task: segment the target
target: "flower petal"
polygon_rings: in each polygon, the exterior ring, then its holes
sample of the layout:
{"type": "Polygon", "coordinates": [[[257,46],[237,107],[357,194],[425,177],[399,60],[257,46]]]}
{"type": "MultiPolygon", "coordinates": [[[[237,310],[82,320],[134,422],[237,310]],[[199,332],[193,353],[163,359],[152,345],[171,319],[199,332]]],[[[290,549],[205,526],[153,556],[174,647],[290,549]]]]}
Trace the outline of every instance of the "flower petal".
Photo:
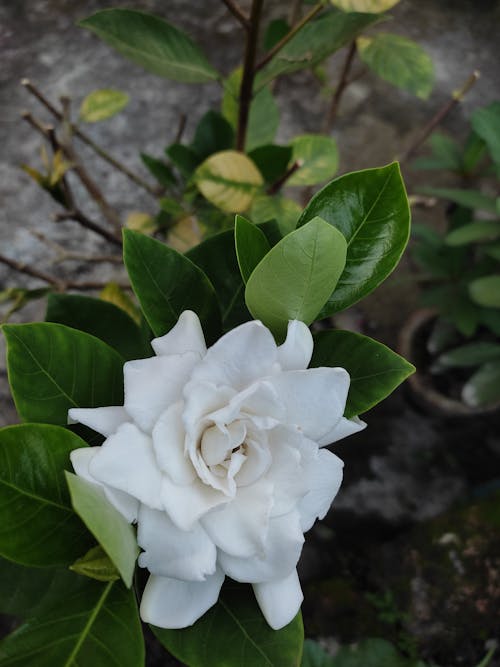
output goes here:
{"type": "Polygon", "coordinates": [[[97,481],[130,494],[151,508],[162,509],[160,495],[162,476],[155,460],[151,438],[143,433],[133,424],[126,423],[122,425],[115,434],[109,437],[98,450],[89,465],[89,472],[97,481]]]}
{"type": "Polygon", "coordinates": [[[139,565],[148,569],[151,574],[189,581],[204,581],[207,575],[212,575],[216,568],[216,548],[200,524],[196,524],[191,531],[182,531],[172,522],[166,513],[151,509],[143,505],[139,509],[137,539],[139,546],[145,551],[139,555],[139,565]]]}
{"type": "Polygon", "coordinates": [[[152,434],[154,451],[159,468],[170,476],[173,482],[180,484],[190,484],[196,477],[196,473],[189,458],[185,454],[185,434],[184,425],[182,420],[183,402],[179,401],[170,406],[160,417],[154,426],[152,434]]]}
{"type": "Polygon", "coordinates": [[[197,479],[190,485],[178,485],[171,481],[167,476],[163,476],[161,492],[161,499],[163,507],[175,524],[182,530],[191,530],[196,522],[211,509],[221,504],[228,502],[230,498],[220,491],[213,488],[203,483],[197,479]]]}
{"type": "Polygon", "coordinates": [[[161,337],[152,340],[151,344],[157,356],[181,354],[185,352],[194,352],[198,353],[203,357],[206,352],[206,346],[203,331],[198,317],[193,311],[187,310],[182,312],[176,324],[168,333],[161,337]]]}
{"type": "Polygon", "coordinates": [[[234,499],[224,507],[213,511],[201,517],[200,521],[211,539],[221,549],[229,555],[241,558],[247,558],[264,549],[272,504],[273,487],[272,483],[266,480],[259,480],[258,482],[249,486],[239,488],[234,499]]]}
{"type": "Polygon", "coordinates": [[[197,380],[206,381],[220,385],[227,385],[240,391],[256,380],[272,373],[277,359],[277,348],[273,337],[269,330],[257,321],[250,321],[237,327],[224,335],[208,350],[206,355],[194,371],[192,377],[197,380]]]}
{"type": "Polygon", "coordinates": [[[339,440],[349,436],[366,428],[367,424],[357,417],[350,419],[343,418],[335,425],[333,429],[319,440],[318,443],[321,446],[329,445],[339,440]]]}
{"type": "Polygon", "coordinates": [[[151,575],[146,585],[141,602],[140,614],[143,621],[162,628],[171,629],[178,629],[190,626],[217,602],[221,587],[224,580],[224,574],[218,568],[215,573],[202,582],[188,582],[170,578],[151,575]]]}
{"type": "Polygon", "coordinates": [[[274,501],[271,516],[278,516],[289,513],[296,505],[299,500],[310,490],[303,472],[301,451],[304,438],[301,433],[292,430],[292,429],[280,426],[269,432],[269,450],[272,455],[272,462],[266,476],[274,484],[274,501]]]}
{"type": "Polygon", "coordinates": [[[287,415],[285,423],[298,426],[306,437],[317,442],[330,432],[343,416],[350,381],[349,374],[343,368],[315,368],[306,370],[288,371],[266,378],[275,388],[281,400],[285,406],[287,415]]]}
{"type": "Polygon", "coordinates": [[[120,512],[129,523],[136,521],[139,507],[138,500],[125,492],[110,488],[95,479],[89,472],[89,465],[96,454],[100,451],[101,447],[86,447],[73,450],[70,454],[70,459],[76,474],[84,479],[101,487],[110,503],[120,512]]]}
{"type": "Polygon", "coordinates": [[[341,485],[343,473],[343,462],[337,456],[325,449],[320,449],[317,453],[305,466],[304,474],[310,490],[299,502],[298,509],[301,515],[301,525],[304,532],[310,529],[317,518],[322,519],[328,511],[341,485]]]}
{"type": "Polygon", "coordinates": [[[198,353],[187,352],[178,355],[154,357],[145,359],[126,362],[124,366],[125,399],[124,404],[126,410],[141,429],[150,433],[156,421],[168,406],[182,398],[182,391],[200,357],[198,353]]]}
{"type": "Polygon", "coordinates": [[[313,340],[312,335],[307,325],[298,320],[291,320],[288,324],[287,336],[285,342],[277,348],[278,361],[284,371],[289,370],[302,370],[307,369],[311,359],[313,351],[313,340]]]}
{"type": "Polygon", "coordinates": [[[265,547],[264,551],[248,558],[239,558],[232,556],[221,550],[218,555],[219,563],[228,576],[240,582],[255,583],[267,582],[287,576],[296,566],[301,552],[304,539],[300,524],[300,517],[298,511],[293,511],[288,514],[270,519],[265,547]]]}
{"type": "Polygon", "coordinates": [[[303,595],[296,570],[293,570],[286,578],[263,583],[258,583],[253,585],[255,595],[260,608],[268,624],[275,630],[279,630],[290,623],[298,612],[303,599],[303,595]]]}
{"type": "Polygon", "coordinates": [[[123,406],[112,406],[110,407],[86,408],[70,408],[68,412],[68,423],[80,423],[107,437],[113,434],[118,428],[123,423],[131,421],[130,417],[123,406]]]}

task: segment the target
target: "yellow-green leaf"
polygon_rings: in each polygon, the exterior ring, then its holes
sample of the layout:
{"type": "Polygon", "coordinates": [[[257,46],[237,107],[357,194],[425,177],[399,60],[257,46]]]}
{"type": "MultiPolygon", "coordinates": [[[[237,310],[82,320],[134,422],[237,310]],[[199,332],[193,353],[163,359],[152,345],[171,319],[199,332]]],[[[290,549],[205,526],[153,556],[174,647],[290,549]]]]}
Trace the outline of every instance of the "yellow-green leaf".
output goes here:
{"type": "Polygon", "coordinates": [[[140,310],[129,296],[122,290],[118,284],[114,282],[110,282],[102,289],[99,295],[99,298],[107,302],[111,303],[120,308],[130,316],[137,324],[141,324],[141,317],[140,310]]]}
{"type": "Polygon", "coordinates": [[[71,565],[69,569],[77,573],[99,581],[115,581],[121,578],[117,569],[101,546],[99,545],[89,550],[84,556],[78,559],[71,565]]]}
{"type": "Polygon", "coordinates": [[[347,12],[379,13],[385,12],[397,4],[401,0],[330,0],[331,4],[340,9],[347,12]]]}
{"type": "Polygon", "coordinates": [[[91,123],[98,122],[109,118],[117,114],[129,103],[129,95],[119,90],[109,89],[100,89],[92,92],[86,96],[81,105],[80,110],[80,120],[84,122],[91,123]]]}
{"type": "Polygon", "coordinates": [[[296,162],[300,165],[296,172],[292,175],[288,181],[287,185],[303,186],[314,185],[333,178],[338,168],[338,151],[336,142],[333,138],[311,134],[297,136],[291,141],[292,153],[291,164],[296,162]]]}
{"type": "Polygon", "coordinates": [[[125,222],[125,226],[130,229],[146,234],[151,234],[158,230],[158,226],[154,218],[150,214],[139,211],[131,211],[127,217],[125,222]]]}

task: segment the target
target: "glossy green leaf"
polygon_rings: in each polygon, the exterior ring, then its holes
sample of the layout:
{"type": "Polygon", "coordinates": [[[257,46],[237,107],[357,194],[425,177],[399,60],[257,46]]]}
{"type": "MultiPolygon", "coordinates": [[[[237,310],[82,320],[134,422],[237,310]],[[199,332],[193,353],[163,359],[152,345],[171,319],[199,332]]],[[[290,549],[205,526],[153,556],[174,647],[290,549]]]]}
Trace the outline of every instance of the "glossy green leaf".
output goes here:
{"type": "Polygon", "coordinates": [[[282,235],[285,235],[295,229],[298,220],[301,214],[302,208],[294,200],[288,199],[280,195],[269,196],[263,195],[255,199],[250,210],[250,218],[257,224],[266,222],[270,220],[276,220],[279,226],[282,235]]]}
{"type": "Polygon", "coordinates": [[[385,398],[410,375],[416,370],[413,365],[384,345],[366,336],[348,331],[335,330],[320,332],[314,335],[314,350],[310,367],[343,367],[350,373],[351,381],[344,415],[349,418],[365,412],[373,407],[385,398]]]}
{"type": "Polygon", "coordinates": [[[445,352],[439,356],[434,365],[443,368],[451,368],[449,367],[462,368],[476,366],[496,359],[500,359],[500,343],[493,343],[485,341],[477,341],[460,346],[445,352]]]}
{"type": "Polygon", "coordinates": [[[120,575],[116,567],[111,560],[102,547],[99,545],[90,549],[85,555],[78,559],[71,565],[69,569],[77,574],[83,575],[96,580],[106,582],[120,580],[120,575]]]}
{"type": "Polygon", "coordinates": [[[109,118],[117,114],[129,103],[129,95],[119,90],[107,89],[96,90],[87,95],[83,101],[80,108],[80,120],[84,122],[91,123],[98,122],[109,118]]]}
{"type": "Polygon", "coordinates": [[[210,109],[201,119],[196,128],[194,139],[190,147],[199,157],[201,161],[218,152],[234,148],[234,132],[232,127],[222,115],[210,109]]]}
{"type": "Polygon", "coordinates": [[[449,232],[445,238],[445,243],[450,246],[459,246],[466,245],[477,242],[489,241],[500,238],[500,221],[489,221],[484,220],[473,222],[459,227],[449,232]]]}
{"type": "Polygon", "coordinates": [[[381,283],[397,265],[409,239],[410,213],[407,197],[398,164],[394,163],[384,167],[355,172],[339,177],[327,185],[312,198],[298,222],[299,227],[318,215],[341,231],[348,243],[346,266],[335,290],[322,310],[320,316],[325,317],[346,308],[365,296],[381,283]]]}
{"type": "Polygon", "coordinates": [[[337,10],[331,10],[325,15],[306,24],[273,58],[262,70],[258,75],[256,85],[260,87],[268,83],[278,76],[306,68],[311,68],[350,42],[362,31],[379,20],[377,14],[351,12],[347,13],[337,10]]]}
{"type": "Polygon", "coordinates": [[[105,551],[118,570],[126,586],[130,589],[136,561],[139,551],[133,528],[111,503],[106,498],[102,488],[83,479],[71,473],[66,472],[66,479],[69,489],[73,508],[105,551]]]}
{"type": "Polygon", "coordinates": [[[189,178],[201,161],[200,157],[195,152],[192,148],[179,143],[175,143],[168,146],[165,152],[184,178],[189,178]]]}
{"type": "Polygon", "coordinates": [[[472,407],[476,407],[496,403],[500,401],[500,361],[493,361],[483,365],[468,381],[464,386],[462,390],[462,400],[468,405],[472,407]]]}
{"type": "Polygon", "coordinates": [[[166,78],[188,83],[202,83],[216,80],[220,77],[217,72],[210,64],[200,49],[186,34],[162,19],[153,15],[129,9],[114,8],[101,10],[81,21],[79,25],[92,31],[109,45],[116,49],[120,54],[138,64],[148,71],[166,78]]]}
{"type": "Polygon", "coordinates": [[[243,280],[246,284],[250,276],[254,269],[267,253],[270,249],[270,245],[264,233],[255,225],[243,217],[237,215],[235,221],[235,243],[238,263],[243,280]]]}
{"type": "Polygon", "coordinates": [[[295,136],[291,143],[292,153],[290,164],[298,162],[300,166],[288,180],[286,185],[297,186],[301,186],[314,185],[330,179],[334,176],[338,168],[339,155],[336,141],[332,138],[324,136],[311,134],[295,136]]]}
{"type": "Polygon", "coordinates": [[[0,555],[21,564],[29,566],[58,566],[70,564],[89,547],[89,537],[81,522],[72,511],[64,478],[64,469],[71,469],[69,454],[74,449],[87,446],[82,440],[69,431],[60,427],[43,424],[23,424],[0,429],[0,555]]]}
{"type": "Polygon", "coordinates": [[[126,590],[119,582],[104,584],[74,574],[72,587],[61,587],[58,602],[30,620],[0,642],[0,665],[12,667],[101,667],[143,667],[145,658],[144,643],[134,593],[126,590]]]}
{"type": "Polygon", "coordinates": [[[151,348],[138,326],[124,310],[113,304],[104,300],[80,295],[54,293],[49,296],[46,315],[46,321],[65,325],[92,335],[100,339],[112,347],[126,360],[144,358],[152,355],[151,348]]]}
{"type": "Polygon", "coordinates": [[[419,44],[404,37],[389,33],[378,33],[372,37],[359,37],[356,41],[357,48],[360,59],[373,71],[379,76],[393,85],[409,92],[423,99],[427,99],[432,89],[434,81],[434,69],[432,60],[419,44]]]}
{"type": "Polygon", "coordinates": [[[277,18],[272,20],[266,27],[263,39],[263,48],[267,51],[274,47],[289,31],[290,27],[285,19],[281,18],[277,18]]]}
{"type": "Polygon", "coordinates": [[[176,179],[170,167],[161,160],[145,153],[141,153],[141,159],[144,165],[161,186],[167,188],[176,184],[176,179]]]}
{"type": "Polygon", "coordinates": [[[258,168],[266,183],[272,184],[285,174],[292,156],[292,148],[289,146],[281,146],[270,144],[260,146],[249,153],[249,156],[258,168]]]}
{"type": "Polygon", "coordinates": [[[476,134],[483,139],[487,146],[492,159],[496,164],[500,166],[500,101],[495,101],[485,107],[475,110],[471,117],[471,125],[476,134]]]}
{"type": "Polygon", "coordinates": [[[500,308],[500,275],[489,275],[474,280],[470,283],[468,289],[471,298],[477,305],[494,308],[500,308]]]}
{"type": "Polygon", "coordinates": [[[485,195],[478,191],[474,190],[449,188],[422,187],[417,190],[424,194],[445,199],[468,208],[482,210],[494,213],[497,213],[497,206],[495,198],[485,195]]]}
{"type": "Polygon", "coordinates": [[[68,409],[74,407],[96,407],[123,404],[123,357],[99,339],[86,333],[56,323],[32,323],[34,324],[4,325],[3,329],[7,342],[7,367],[12,394],[20,419],[27,421],[66,425],[68,409]]]}
{"type": "Polygon", "coordinates": [[[256,602],[250,587],[232,583],[224,587],[218,602],[198,621],[191,627],[181,630],[165,630],[153,627],[154,634],[174,656],[192,667],[299,667],[302,652],[303,638],[303,627],[300,612],[290,624],[277,631],[271,629],[266,622],[256,602]]]}
{"type": "Polygon", "coordinates": [[[168,332],[175,324],[183,311],[189,309],[197,313],[201,321],[208,342],[213,342],[220,334],[220,315],[214,288],[204,273],[186,257],[158,241],[130,230],[124,230],[124,261],[135,293],[140,303],[145,316],[155,335],[160,336],[168,332]]]}
{"type": "Polygon", "coordinates": [[[280,340],[285,336],[289,319],[297,319],[309,324],[314,320],[327,299],[334,289],[345,265],[347,244],[341,232],[319,218],[315,218],[302,227],[287,235],[267,253],[251,274],[245,290],[245,299],[249,310],[255,319],[260,319],[280,340]]]}

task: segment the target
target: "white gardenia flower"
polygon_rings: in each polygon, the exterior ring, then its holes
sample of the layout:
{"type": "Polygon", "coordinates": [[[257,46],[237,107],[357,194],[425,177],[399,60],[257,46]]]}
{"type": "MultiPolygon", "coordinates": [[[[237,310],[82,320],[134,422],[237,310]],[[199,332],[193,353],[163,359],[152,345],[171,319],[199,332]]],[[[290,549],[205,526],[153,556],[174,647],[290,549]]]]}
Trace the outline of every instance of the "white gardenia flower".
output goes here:
{"type": "Polygon", "coordinates": [[[69,410],[69,419],[84,424],[107,437],[102,446],[77,449],[70,455],[76,474],[102,486],[109,500],[129,522],[137,522],[137,539],[142,550],[138,564],[151,572],[141,601],[141,619],[162,628],[181,628],[191,625],[216,602],[225,576],[252,584],[258,603],[271,628],[278,629],[289,623],[298,611],[303,598],[296,570],[306,531],[327,512],[342,480],[342,460],[322,447],[366,427],[358,418],[347,420],[343,415],[350,379],[344,368],[308,368],[314,344],[308,326],[298,321],[290,321],[286,341],[278,347],[270,331],[256,320],[233,329],[207,350],[199,319],[192,311],[184,311],[172,331],[151,342],[157,356],[124,364],[125,406],[69,410]]]}

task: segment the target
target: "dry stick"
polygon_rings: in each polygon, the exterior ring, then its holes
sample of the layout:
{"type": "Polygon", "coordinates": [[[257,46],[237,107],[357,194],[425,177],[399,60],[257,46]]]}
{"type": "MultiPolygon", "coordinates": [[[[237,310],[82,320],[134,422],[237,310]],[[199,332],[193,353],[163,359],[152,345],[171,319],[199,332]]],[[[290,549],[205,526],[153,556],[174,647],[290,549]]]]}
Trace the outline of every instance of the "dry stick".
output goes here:
{"type": "Polygon", "coordinates": [[[289,12],[289,16],[288,21],[289,25],[293,26],[299,19],[300,14],[303,0],[293,0],[289,12]]]}
{"type": "Polygon", "coordinates": [[[335,90],[330,107],[326,115],[323,127],[323,132],[328,135],[332,129],[336,119],[341,99],[346,87],[352,82],[347,79],[356,53],[356,44],[354,40],[350,45],[339,77],[339,81],[335,90]]]}
{"type": "Polygon", "coordinates": [[[255,68],[255,72],[260,71],[299,31],[323,9],[324,5],[321,2],[317,4],[295,25],[291,29],[258,63],[255,68]]]}
{"type": "Polygon", "coordinates": [[[253,84],[256,70],[255,63],[261,11],[263,4],[263,0],[253,0],[251,10],[250,20],[247,33],[242,79],[239,98],[239,109],[236,144],[236,150],[244,151],[250,107],[253,91],[253,84]]]}
{"type": "Polygon", "coordinates": [[[239,22],[248,30],[250,26],[250,19],[240,6],[233,0],[222,0],[228,9],[239,22]]]}
{"type": "Polygon", "coordinates": [[[410,147],[398,158],[401,163],[405,162],[410,159],[433,131],[454,108],[457,105],[463,100],[465,96],[474,85],[480,76],[480,71],[474,70],[464,83],[461,88],[453,92],[450,99],[430,120],[426,125],[410,147]]]}
{"type": "Polygon", "coordinates": [[[302,160],[296,160],[287,170],[283,175],[272,184],[270,185],[266,191],[266,194],[273,195],[279,192],[289,178],[302,166],[303,162],[302,160]]]}
{"type": "Polygon", "coordinates": [[[179,143],[183,135],[186,126],[187,120],[187,115],[183,113],[181,113],[179,117],[179,122],[177,130],[174,141],[175,143],[179,143]]]}
{"type": "MultiPolygon", "coordinates": [[[[119,162],[112,156],[99,146],[86,134],[76,125],[72,123],[71,127],[73,134],[92,149],[97,154],[115,168],[121,172],[137,185],[141,187],[155,197],[157,193],[156,188],[145,181],[139,176],[131,171],[119,162]]],[[[61,121],[63,117],[61,112],[47,99],[29,79],[22,79],[21,83],[57,120],[61,121]]]]}
{"type": "Polygon", "coordinates": [[[116,255],[112,254],[106,255],[96,255],[81,253],[74,251],[68,250],[63,246],[52,239],[48,238],[45,234],[37,230],[29,230],[30,234],[35,237],[48,247],[55,251],[57,253],[57,257],[53,260],[53,263],[60,263],[72,260],[99,263],[109,263],[122,264],[123,259],[121,255],[116,255]]]}

